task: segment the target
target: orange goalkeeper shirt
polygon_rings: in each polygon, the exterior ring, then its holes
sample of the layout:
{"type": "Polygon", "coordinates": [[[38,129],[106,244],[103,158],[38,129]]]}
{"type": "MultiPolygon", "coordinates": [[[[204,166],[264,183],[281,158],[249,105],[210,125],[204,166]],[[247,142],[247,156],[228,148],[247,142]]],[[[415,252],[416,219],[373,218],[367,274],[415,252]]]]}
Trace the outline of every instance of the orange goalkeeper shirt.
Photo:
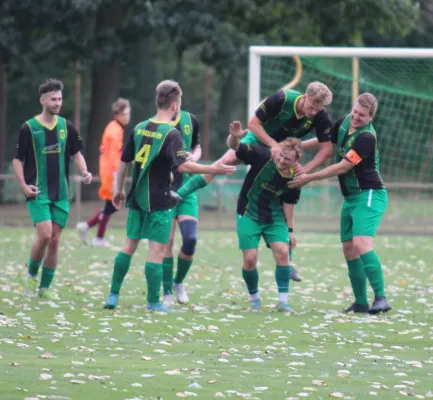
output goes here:
{"type": "Polygon", "coordinates": [[[111,176],[116,172],[117,172],[120,159],[122,152],[124,131],[124,127],[116,120],[112,120],[106,127],[103,134],[100,148],[99,171],[100,177],[111,176]]]}
{"type": "Polygon", "coordinates": [[[99,170],[99,174],[101,178],[101,185],[99,191],[99,198],[106,200],[112,200],[113,182],[113,174],[117,172],[119,163],[121,157],[123,144],[124,128],[117,120],[112,120],[106,127],[104,131],[100,147],[99,170]]]}

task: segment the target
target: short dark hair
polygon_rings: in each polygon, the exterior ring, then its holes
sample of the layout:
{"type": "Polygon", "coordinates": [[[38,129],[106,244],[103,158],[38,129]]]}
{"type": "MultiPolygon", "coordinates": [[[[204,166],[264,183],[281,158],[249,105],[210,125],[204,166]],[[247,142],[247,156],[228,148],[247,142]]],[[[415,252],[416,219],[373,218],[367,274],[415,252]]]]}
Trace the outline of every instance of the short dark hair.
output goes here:
{"type": "Polygon", "coordinates": [[[112,105],[112,111],[114,115],[122,113],[126,108],[130,108],[130,102],[127,100],[123,98],[118,98],[112,105]]]}
{"type": "Polygon", "coordinates": [[[156,105],[158,109],[168,109],[174,101],[179,101],[182,94],[182,91],[178,83],[172,80],[166,80],[159,83],[156,89],[156,105]]]}
{"type": "Polygon", "coordinates": [[[40,85],[39,90],[39,94],[42,95],[50,92],[57,91],[63,91],[64,87],[63,83],[59,80],[51,78],[48,78],[44,83],[40,85]]]}

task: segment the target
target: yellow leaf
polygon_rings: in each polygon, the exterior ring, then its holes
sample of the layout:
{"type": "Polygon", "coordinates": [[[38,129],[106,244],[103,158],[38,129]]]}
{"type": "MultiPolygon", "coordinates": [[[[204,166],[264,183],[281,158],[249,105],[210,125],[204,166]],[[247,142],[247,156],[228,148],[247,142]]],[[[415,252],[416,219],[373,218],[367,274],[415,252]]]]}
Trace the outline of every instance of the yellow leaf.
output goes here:
{"type": "Polygon", "coordinates": [[[208,382],[209,384],[213,384],[217,382],[216,380],[209,380],[208,382]]]}
{"type": "Polygon", "coordinates": [[[149,361],[153,360],[152,357],[144,356],[143,356],[140,358],[146,361],[149,361]]]}
{"type": "Polygon", "coordinates": [[[176,393],[176,396],[178,397],[185,398],[189,396],[187,395],[186,394],[182,392],[180,392],[176,393]]]}

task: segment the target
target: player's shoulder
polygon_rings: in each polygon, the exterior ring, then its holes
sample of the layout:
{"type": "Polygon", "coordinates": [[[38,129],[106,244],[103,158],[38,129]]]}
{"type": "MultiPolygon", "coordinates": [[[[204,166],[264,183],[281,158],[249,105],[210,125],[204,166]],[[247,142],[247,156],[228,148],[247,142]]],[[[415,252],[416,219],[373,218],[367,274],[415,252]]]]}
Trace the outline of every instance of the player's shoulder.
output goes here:
{"type": "Polygon", "coordinates": [[[314,118],[318,121],[331,121],[330,117],[329,116],[328,109],[327,111],[326,107],[323,107],[315,116],[314,118]]]}

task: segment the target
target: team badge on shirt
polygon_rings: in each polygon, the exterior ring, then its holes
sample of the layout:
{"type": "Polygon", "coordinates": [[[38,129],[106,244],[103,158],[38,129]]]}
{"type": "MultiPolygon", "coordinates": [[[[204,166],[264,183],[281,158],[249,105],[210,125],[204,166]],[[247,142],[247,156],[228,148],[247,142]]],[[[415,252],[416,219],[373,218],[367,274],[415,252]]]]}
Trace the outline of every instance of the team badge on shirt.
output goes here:
{"type": "Polygon", "coordinates": [[[190,126],[188,125],[184,125],[184,131],[186,135],[189,135],[191,133],[190,126]]]}
{"type": "Polygon", "coordinates": [[[64,140],[66,136],[65,131],[66,130],[61,129],[59,133],[60,137],[60,139],[64,140]]]}

